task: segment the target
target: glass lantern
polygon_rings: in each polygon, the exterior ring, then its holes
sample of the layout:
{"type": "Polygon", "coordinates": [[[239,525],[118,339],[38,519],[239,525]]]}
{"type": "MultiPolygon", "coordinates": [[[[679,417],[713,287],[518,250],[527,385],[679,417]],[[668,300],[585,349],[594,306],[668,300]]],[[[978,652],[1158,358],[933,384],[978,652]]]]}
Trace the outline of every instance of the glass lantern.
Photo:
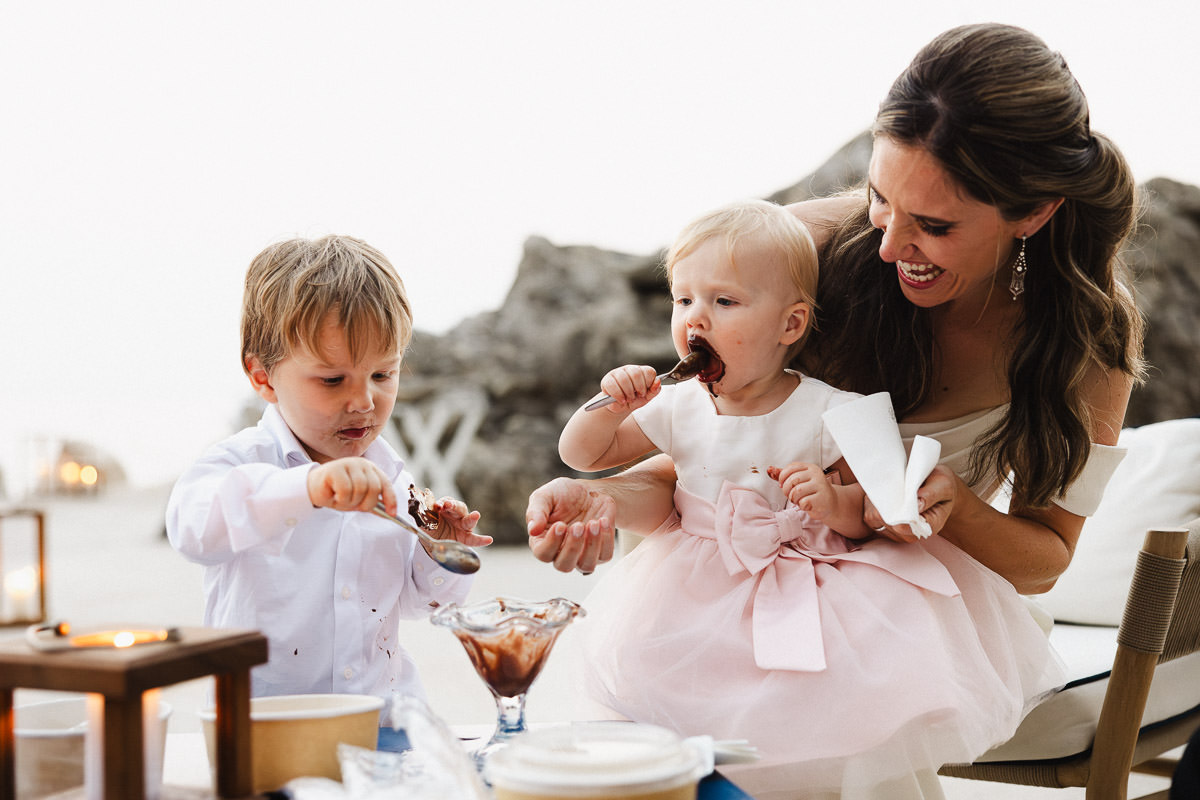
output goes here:
{"type": "Polygon", "coordinates": [[[30,625],[44,621],[46,614],[45,571],[44,558],[44,515],[42,511],[30,509],[0,509],[0,626],[30,625]]]}

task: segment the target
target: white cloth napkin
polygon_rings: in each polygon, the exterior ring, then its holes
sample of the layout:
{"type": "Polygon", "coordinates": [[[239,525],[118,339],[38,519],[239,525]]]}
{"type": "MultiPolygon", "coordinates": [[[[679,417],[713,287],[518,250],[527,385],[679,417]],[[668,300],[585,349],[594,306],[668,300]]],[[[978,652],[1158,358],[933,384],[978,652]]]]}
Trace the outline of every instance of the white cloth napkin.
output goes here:
{"type": "Polygon", "coordinates": [[[823,418],[848,464],[871,501],[889,526],[908,525],[915,536],[925,538],[932,534],[931,528],[918,511],[917,491],[937,463],[940,456],[940,442],[929,437],[915,436],[910,454],[906,455],[889,394],[882,391],[841,405],[824,412],[823,418]]]}

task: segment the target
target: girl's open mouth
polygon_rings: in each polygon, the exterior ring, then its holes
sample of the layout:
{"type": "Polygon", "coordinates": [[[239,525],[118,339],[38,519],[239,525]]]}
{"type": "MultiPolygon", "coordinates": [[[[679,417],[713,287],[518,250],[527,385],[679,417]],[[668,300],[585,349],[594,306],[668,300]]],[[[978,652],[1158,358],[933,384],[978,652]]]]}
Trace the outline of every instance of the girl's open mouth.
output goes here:
{"type": "Polygon", "coordinates": [[[373,428],[370,427],[357,427],[353,428],[344,428],[339,430],[338,435],[344,438],[354,440],[359,440],[365,438],[373,428]]]}
{"type": "Polygon", "coordinates": [[[687,344],[690,351],[704,354],[704,366],[696,378],[702,383],[707,384],[711,394],[713,384],[717,383],[723,378],[725,371],[725,365],[710,344],[702,337],[693,335],[689,337],[687,344]]]}

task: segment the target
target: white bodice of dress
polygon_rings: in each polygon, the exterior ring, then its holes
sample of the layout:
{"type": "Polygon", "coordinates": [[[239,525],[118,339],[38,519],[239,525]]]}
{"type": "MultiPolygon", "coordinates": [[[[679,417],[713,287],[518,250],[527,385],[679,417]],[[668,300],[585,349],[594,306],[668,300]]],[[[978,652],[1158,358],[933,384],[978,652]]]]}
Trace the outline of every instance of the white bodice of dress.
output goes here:
{"type": "Polygon", "coordinates": [[[767,477],[767,468],[797,461],[815,463],[824,468],[839,460],[841,453],[820,416],[829,408],[860,397],[856,394],[840,391],[816,379],[796,374],[802,379],[789,397],[771,412],[754,416],[729,416],[719,414],[705,387],[694,380],[667,387],[650,403],[633,414],[646,436],[675,462],[679,484],[696,496],[715,503],[725,482],[756,491],[764,497],[775,511],[786,507],[786,499],[776,482],[767,477]]]}
{"type": "MultiPolygon", "coordinates": [[[[961,477],[966,478],[975,445],[982,435],[1004,418],[1008,410],[1008,403],[996,407],[979,411],[950,420],[924,423],[900,423],[899,427],[906,451],[910,449],[915,436],[920,435],[935,439],[941,444],[941,456],[938,463],[944,464],[961,477]]],[[[1001,482],[999,476],[991,475],[981,479],[970,487],[975,494],[986,500],[990,500],[1000,488],[1001,482]]]]}

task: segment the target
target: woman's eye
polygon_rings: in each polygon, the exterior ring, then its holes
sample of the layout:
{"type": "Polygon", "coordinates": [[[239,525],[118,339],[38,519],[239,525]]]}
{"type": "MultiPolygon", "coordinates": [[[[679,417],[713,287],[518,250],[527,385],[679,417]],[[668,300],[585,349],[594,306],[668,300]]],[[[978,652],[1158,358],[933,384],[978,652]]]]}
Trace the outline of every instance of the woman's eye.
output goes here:
{"type": "Polygon", "coordinates": [[[886,205],[886,200],[880,196],[874,188],[869,188],[868,193],[869,197],[869,201],[873,204],[886,205]]]}
{"type": "Polygon", "coordinates": [[[924,233],[933,237],[939,237],[947,235],[950,230],[950,225],[935,225],[921,221],[918,226],[924,233]]]}

